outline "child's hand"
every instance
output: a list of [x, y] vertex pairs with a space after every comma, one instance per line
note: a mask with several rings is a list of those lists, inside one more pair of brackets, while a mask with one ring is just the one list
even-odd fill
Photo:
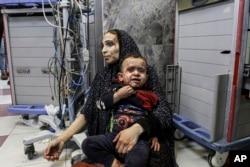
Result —
[[155, 151], [159, 151], [160, 149], [160, 143], [158, 142], [158, 138], [157, 137], [153, 137], [151, 140], [151, 149], [153, 149]]
[[128, 86], [124, 86], [122, 87], [116, 92], [120, 99], [123, 99], [128, 97], [135, 93], [135, 91], [131, 86], [127, 85]]
[[129, 86], [124, 86], [120, 88], [117, 92], [114, 93], [113, 98], [113, 104], [114, 104], [121, 100], [130, 96], [135, 93], [135, 91], [132, 87], [128, 85]]

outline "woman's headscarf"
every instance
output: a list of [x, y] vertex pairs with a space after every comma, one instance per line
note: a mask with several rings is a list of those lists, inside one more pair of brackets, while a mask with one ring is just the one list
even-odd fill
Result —
[[[158, 77], [154, 69], [150, 65], [148, 68], [148, 86], [158, 95], [159, 103], [156, 108], [153, 112], [158, 119], [161, 123], [162, 134], [162, 138], [160, 142], [161, 146], [161, 152], [152, 152], [150, 157], [149, 166], [151, 167], [155, 166], [160, 167], [175, 167], [174, 148], [174, 143], [172, 135], [172, 114], [161, 87], [159, 82]], [[92, 80], [91, 88], [89, 93], [88, 98], [82, 111], [88, 123], [88, 131], [89, 135], [96, 135], [105, 133], [108, 127], [110, 118], [111, 116], [110, 112], [98, 110], [96, 106], [96, 102], [100, 97], [101, 94], [108, 89], [110, 85], [115, 78], [117, 73], [119, 62], [118, 62], [111, 65], [107, 65], [102, 69], [98, 71], [93, 81]], [[119, 58], [124, 57], [128, 53], [132, 52], [136, 52], [140, 54], [140, 52], [134, 40], [129, 34], [122, 30], [115, 29], [107, 32], [116, 32], [118, 38], [120, 49], [120, 53]]]
[[[89, 135], [93, 135], [105, 133], [110, 117], [110, 113], [108, 112], [98, 110], [96, 106], [96, 102], [100, 97], [100, 96], [105, 90], [106, 92], [108, 88], [116, 76], [119, 64], [119, 60], [116, 63], [109, 65], [106, 66], [102, 69], [98, 71], [93, 81], [92, 82], [90, 91], [86, 102], [82, 111], [88, 123], [88, 131]], [[107, 33], [109, 32], [117, 35], [120, 50], [119, 54], [119, 58], [124, 57], [127, 53], [134, 52], [140, 53], [140, 52], [135, 42], [131, 36], [124, 31], [123, 30], [113, 29], [114, 30], [109, 30]]]

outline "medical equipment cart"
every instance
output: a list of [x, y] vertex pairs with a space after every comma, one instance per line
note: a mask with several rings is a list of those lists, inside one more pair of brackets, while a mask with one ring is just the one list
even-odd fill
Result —
[[[249, 148], [250, 138], [250, 69], [250, 59], [249, 48], [250, 44], [249, 31], [249, 0], [210, 0], [206, 1], [182, 0], [178, 0], [176, 14], [176, 28], [175, 63], [171, 68], [167, 68], [167, 96], [172, 105], [174, 111], [173, 120], [174, 124], [178, 131], [192, 139], [198, 143], [214, 151], [214, 154], [209, 155], [208, 161], [211, 166], [223, 166], [226, 162], [230, 150], [240, 150]], [[172, 69], [178, 69], [178, 74]]]

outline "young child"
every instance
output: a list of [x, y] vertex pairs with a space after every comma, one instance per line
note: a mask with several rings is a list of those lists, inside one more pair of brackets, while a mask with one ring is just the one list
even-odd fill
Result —
[[[159, 151], [160, 147], [157, 136], [160, 133], [156, 131], [158, 125], [159, 125], [158, 120], [154, 117], [152, 113], [154, 106], [156, 106], [158, 101], [157, 96], [153, 91], [147, 89], [146, 83], [148, 78], [147, 71], [147, 63], [144, 57], [136, 53], [128, 53], [120, 62], [120, 67], [117, 80], [111, 84], [110, 90], [103, 94], [97, 102], [97, 108], [110, 111], [112, 109], [109, 131], [103, 135], [91, 136], [84, 140], [82, 147], [84, 152], [89, 159], [102, 164], [106, 167], [116, 167], [125, 165], [126, 166], [138, 166], [142, 167], [147, 165], [148, 158], [150, 153], [150, 148], [149, 139], [151, 138], [151, 148], [155, 151]], [[122, 155], [118, 154], [116, 148], [116, 138], [120, 131], [129, 127], [137, 122], [144, 123], [149, 122], [155, 125], [156, 128], [152, 129], [148, 128], [140, 137], [135, 147], [131, 150], [128, 148], [124, 148]], [[153, 138], [147, 134], [152, 134], [152, 131], [155, 131]], [[150, 133], [146, 131], [151, 131]]]

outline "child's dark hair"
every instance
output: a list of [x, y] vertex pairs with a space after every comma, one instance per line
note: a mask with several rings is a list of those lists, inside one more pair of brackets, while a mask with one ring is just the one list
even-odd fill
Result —
[[139, 58], [143, 60], [144, 60], [145, 64], [146, 62], [146, 67], [148, 67], [148, 64], [146, 59], [140, 54], [136, 52], [130, 52], [132, 53], [127, 53], [124, 57], [120, 58], [119, 65], [119, 69], [120, 73], [122, 70], [121, 67], [122, 69], [122, 64], [125, 60], [125, 59], [133, 57], [131, 58]]

